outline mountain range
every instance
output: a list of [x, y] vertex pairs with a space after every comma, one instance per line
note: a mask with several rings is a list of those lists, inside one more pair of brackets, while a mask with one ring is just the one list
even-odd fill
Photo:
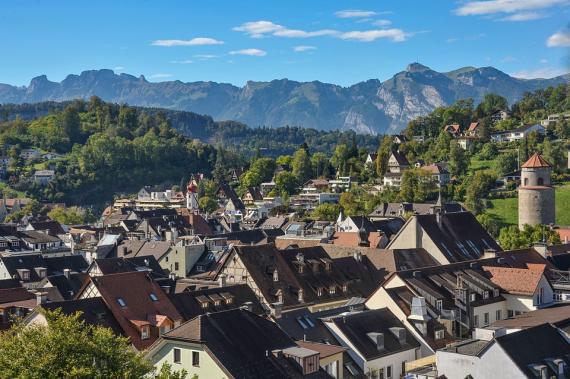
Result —
[[434, 108], [451, 104], [459, 99], [472, 98], [478, 104], [486, 93], [494, 93], [504, 96], [511, 104], [522, 97], [524, 92], [570, 82], [570, 74], [548, 79], [522, 79], [513, 77], [493, 67], [465, 67], [453, 71], [440, 73], [418, 63], [412, 63], [403, 71], [384, 81], [372, 79], [347, 87], [315, 81], [309, 82], [300, 82], [284, 79], [263, 82], [249, 81], [242, 88], [228, 83], [204, 82], [183, 82], [179, 81], [149, 82], [144, 76], [136, 77], [125, 73], [117, 74], [107, 69], [85, 71], [78, 75], [69, 75], [60, 82], [52, 82], [44, 75], [33, 78], [28, 86], [19, 87], [0, 83], [0, 103], [32, 103], [44, 101], [63, 101], [78, 98], [86, 99], [95, 94], [106, 101], [146, 107], [157, 107], [195, 112], [210, 115], [216, 120], [233, 120], [242, 122], [252, 127], [263, 126], [277, 127], [286, 125], [308, 127], [320, 130], [351, 129], [361, 133], [375, 134], [398, 131], [414, 118], [431, 112]]

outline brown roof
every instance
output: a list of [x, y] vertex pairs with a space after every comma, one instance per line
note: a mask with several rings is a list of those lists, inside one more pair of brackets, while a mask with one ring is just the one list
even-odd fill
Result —
[[[101, 296], [121, 327], [130, 338], [134, 346], [139, 350], [147, 348], [158, 338], [151, 333], [151, 338], [142, 341], [140, 333], [134, 326], [135, 322], [142, 321], [149, 322], [156, 319], [156, 315], [166, 316], [173, 321], [182, 321], [182, 317], [157, 283], [145, 272], [128, 272], [94, 277], [90, 279], [99, 291]], [[127, 304], [123, 307], [117, 302], [120, 297]], [[152, 293], [158, 299], [154, 302], [150, 296]]]
[[522, 166], [522, 168], [540, 168], [551, 167], [551, 164], [543, 158], [543, 156], [537, 153], [534, 153]]
[[494, 326], [516, 329], [523, 329], [540, 325], [545, 323], [549, 323], [558, 326], [566, 326], [570, 320], [570, 305], [563, 306], [541, 309], [525, 313], [510, 319], [500, 320], [492, 324]]
[[469, 126], [468, 130], [471, 131], [473, 131], [478, 127], [479, 123], [480, 122], [472, 122]]
[[525, 269], [506, 267], [499, 267], [483, 266], [482, 268], [490, 275], [490, 279], [493, 283], [509, 293], [527, 295], [533, 295], [540, 281], [543, 276], [545, 265], [536, 265], [529, 265], [529, 269]]
[[306, 341], [296, 341], [296, 344], [304, 348], [319, 352], [321, 359], [337, 354], [342, 354], [346, 349], [340, 346]]

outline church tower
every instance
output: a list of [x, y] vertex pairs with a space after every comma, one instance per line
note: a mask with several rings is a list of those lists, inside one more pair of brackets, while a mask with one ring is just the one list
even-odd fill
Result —
[[192, 176], [187, 186], [186, 199], [186, 208], [192, 211], [198, 211], [199, 209], [197, 193], [198, 189], [196, 179], [195, 181], [194, 176]]
[[518, 192], [518, 207], [519, 229], [523, 229], [525, 224], [531, 225], [544, 224], [554, 224], [555, 220], [555, 191], [551, 184], [551, 166], [540, 154], [536, 153], [521, 166], [521, 183]]

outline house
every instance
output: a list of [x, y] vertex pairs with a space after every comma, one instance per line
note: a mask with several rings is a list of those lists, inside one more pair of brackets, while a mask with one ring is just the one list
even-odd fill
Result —
[[47, 233], [34, 230], [28, 230], [19, 232], [19, 236], [25, 248], [34, 251], [44, 251], [55, 250], [64, 247], [64, 243], [60, 238], [47, 234]]
[[546, 134], [546, 128], [539, 124], [534, 124], [530, 125], [523, 125], [516, 129], [508, 131], [503, 132], [491, 133], [491, 140], [497, 142], [511, 142], [523, 139], [527, 137], [530, 132], [536, 132], [543, 135]]
[[302, 340], [299, 340], [295, 343], [302, 348], [307, 349], [311, 351], [315, 351], [319, 353], [319, 364], [322, 370], [323, 370], [333, 378], [338, 379], [344, 379], [344, 354], [346, 349], [340, 346], [333, 345]]
[[196, 375], [200, 378], [328, 378], [332, 377], [320, 368], [320, 357], [317, 351], [300, 347], [273, 322], [242, 309], [235, 309], [221, 312], [208, 313], [198, 316], [162, 336], [147, 352], [147, 356], [159, 369], [165, 361], [176, 370], [185, 369], [190, 376]]
[[37, 159], [41, 157], [41, 153], [36, 149], [23, 149], [20, 154], [20, 157], [25, 160], [30, 160]]
[[[368, 216], [371, 221], [389, 218], [402, 217], [408, 214], [434, 214], [434, 209], [438, 207], [433, 203], [411, 203], [404, 202], [400, 203], [383, 203], [376, 207]], [[466, 210], [458, 203], [445, 203], [441, 206], [445, 213], [462, 212]]]
[[242, 202], [246, 205], [251, 205], [255, 203], [257, 201], [262, 201], [263, 197], [260, 191], [257, 187], [248, 187], [245, 192], [242, 196], [241, 198]]
[[376, 164], [376, 162], [378, 154], [376, 153], [371, 153], [367, 154], [367, 157], [364, 164], [370, 168], [374, 167]]
[[456, 141], [460, 147], [464, 150], [469, 150], [473, 143], [479, 140], [479, 137], [474, 135], [467, 135], [463, 136], [457, 136]]
[[369, 294], [382, 279], [383, 273], [375, 268], [368, 258], [357, 251], [354, 257], [331, 259], [322, 246], [303, 248], [278, 250], [271, 244], [252, 246], [234, 246], [221, 272], [226, 275], [228, 283], [247, 283], [266, 307], [271, 308], [275, 318], [281, 317], [281, 311], [304, 305], [310, 305], [312, 310], [334, 308], [342, 305], [350, 298], [356, 296], [360, 297]]
[[555, 126], [557, 122], [566, 121], [570, 121], [570, 113], [565, 113], [561, 114], [554, 114], [548, 115], [547, 119], [541, 121], [541, 125], [547, 128]]
[[245, 210], [245, 206], [235, 191], [231, 186], [224, 182], [221, 182], [215, 196], [223, 203], [226, 211], [231, 213], [235, 212], [239, 212], [243, 213]]
[[[422, 345], [422, 354], [428, 355], [445, 346], [447, 342], [463, 338], [476, 328], [489, 325], [496, 321], [541, 308], [553, 304], [553, 290], [544, 273], [544, 266], [526, 262], [532, 261], [533, 256], [517, 255], [517, 260], [499, 253], [494, 257], [444, 265], [418, 268], [394, 273], [367, 299], [366, 306], [371, 309], [387, 307], [418, 337]], [[414, 303], [422, 308], [422, 317], [414, 316]]]
[[65, 269], [63, 273], [57, 273], [53, 275], [49, 275], [46, 279], [39, 284], [38, 287], [41, 291], [47, 293], [47, 301], [55, 301], [72, 300], [89, 279], [89, 275], [84, 272], [73, 272], [69, 269]]
[[402, 173], [411, 166], [405, 156], [398, 151], [392, 151], [390, 156], [388, 160], [388, 164], [387, 171], [384, 176], [383, 182], [384, 186], [389, 186], [398, 187], [401, 185]]
[[23, 287], [19, 280], [15, 279], [2, 279], [0, 282], [0, 331], [7, 329], [11, 326], [15, 317], [22, 317], [26, 315], [37, 306], [38, 298], [41, 302], [42, 297], [35, 294], [29, 291]]
[[491, 122], [494, 124], [500, 121], [508, 119], [509, 115], [507, 111], [503, 110], [499, 110], [497, 111], [491, 115]]
[[180, 325], [182, 317], [162, 289], [151, 277], [147, 272], [127, 272], [121, 273], [92, 277], [77, 295], [78, 299], [101, 297], [117, 321], [125, 335], [129, 337], [132, 344], [138, 350], [146, 349], [163, 334]]
[[482, 256], [485, 250], [501, 251], [502, 249], [470, 212], [440, 213], [441, 208], [437, 206], [433, 214], [427, 214], [415, 215], [409, 218], [401, 229], [391, 240], [387, 247], [389, 249], [424, 248], [439, 262], [443, 264], [468, 260], [476, 259]]
[[348, 191], [351, 187], [353, 185], [357, 185], [358, 183], [355, 179], [354, 177], [346, 176], [339, 176], [335, 179], [329, 180], [329, 183], [331, 191], [338, 193], [344, 192]]
[[433, 164], [427, 165], [421, 167], [421, 169], [427, 171], [431, 176], [434, 182], [440, 187], [449, 183], [450, 181], [450, 174], [444, 164], [437, 163]]
[[479, 136], [480, 124], [479, 122], [471, 122], [466, 132], [466, 135], [471, 136]]
[[453, 136], [459, 136], [461, 132], [461, 129], [459, 124], [449, 124], [444, 127], [444, 131], [449, 133]]
[[38, 231], [55, 237], [64, 235], [66, 233], [60, 223], [54, 220], [47, 219], [45, 220], [30, 220], [27, 225], [25, 229], [27, 231]]
[[36, 170], [34, 174], [34, 182], [42, 186], [44, 186], [51, 182], [55, 177], [55, 171], [53, 170]]
[[400, 135], [393, 135], [393, 143], [397, 144], [401, 144], [409, 141], [409, 139], [404, 135], [398, 134]]
[[302, 193], [309, 193], [322, 192], [327, 190], [329, 186], [329, 181], [325, 179], [311, 179], [309, 180], [303, 184]]
[[[338, 238], [342, 235], [338, 233], [347, 232], [352, 233], [355, 239], [357, 234], [359, 238], [361, 233], [364, 238], [361, 239], [369, 242], [368, 247], [385, 247], [391, 238], [401, 229], [405, 222], [402, 218], [396, 217], [373, 221], [364, 216], [349, 216], [341, 221], [337, 219], [335, 236]], [[378, 244], [372, 242], [377, 240]]]
[[42, 158], [46, 160], [49, 160], [58, 159], [64, 156], [55, 152], [49, 152], [41, 155]]
[[329, 319], [324, 322], [327, 327], [339, 341], [343, 347], [347, 348], [348, 353], [364, 374], [370, 377], [385, 378], [401, 378], [404, 373], [402, 369], [405, 362], [417, 360], [419, 352], [420, 344], [413, 335], [403, 324], [399, 319], [386, 308], [384, 308], [340, 315]]
[[140, 255], [142, 256], [106, 258], [100, 258], [94, 259], [87, 270], [88, 276], [98, 276], [129, 272], [136, 272], [145, 271], [152, 275], [153, 279], [160, 278], [165, 278], [169, 276], [166, 273], [153, 255]]
[[508, 378], [566, 378], [569, 363], [570, 343], [560, 330], [546, 323], [517, 332], [508, 334], [497, 333], [493, 336], [485, 336], [479, 339], [472, 339], [456, 343], [437, 351], [436, 355], [438, 375], [444, 376], [448, 378], [487, 378], [496, 377], [499, 367], [501, 377]]
[[550, 324], [567, 333], [570, 332], [570, 305], [565, 305], [548, 308], [545, 308], [520, 314], [511, 318], [499, 320], [491, 324], [487, 329], [494, 330], [504, 329], [507, 334], [518, 331], [541, 325], [546, 323]]

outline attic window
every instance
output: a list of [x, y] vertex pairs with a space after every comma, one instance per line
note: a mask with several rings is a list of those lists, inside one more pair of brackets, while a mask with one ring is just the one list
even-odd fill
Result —
[[470, 297], [470, 301], [472, 301], [472, 302], [476, 300], [476, 295], [475, 293], [471, 293]]
[[125, 308], [127, 306], [125, 301], [124, 300], [124, 299], [119, 297], [118, 299], [117, 297], [117, 303], [123, 308]]
[[342, 291], [346, 293], [348, 290], [348, 286], [347, 284], [343, 284], [342, 287]]
[[443, 300], [436, 300], [436, 308], [438, 311], [442, 311], [443, 306], [442, 301]]
[[141, 329], [141, 339], [144, 340], [149, 338], [149, 330], [148, 326], [143, 326]]
[[498, 288], [495, 288], [493, 291], [493, 295], [494, 297], [498, 297], [500, 293]]
[[329, 294], [331, 294], [331, 295], [336, 293], [336, 286], [332, 285], [334, 286], [330, 286], [329, 289]]
[[304, 271], [304, 266], [300, 265], [298, 267], [298, 272], [302, 274]]
[[435, 340], [440, 340], [444, 338], [444, 330], [436, 330], [435, 333]]
[[484, 291], [483, 293], [483, 297], [484, 299], [488, 299], [489, 297], [489, 291]]
[[153, 293], [150, 293], [149, 295], [150, 299], [154, 302], [158, 301], [158, 300], [157, 296]]
[[322, 296], [323, 288], [319, 287], [317, 290], [317, 296], [320, 296], [318, 297]]

